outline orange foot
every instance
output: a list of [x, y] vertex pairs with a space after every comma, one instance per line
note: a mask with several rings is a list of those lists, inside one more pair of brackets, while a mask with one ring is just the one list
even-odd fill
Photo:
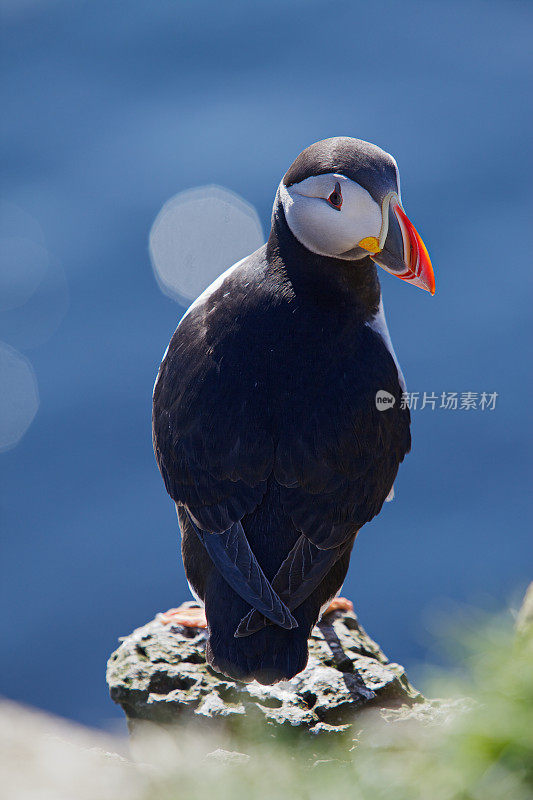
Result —
[[331, 602], [324, 613], [327, 614], [336, 611], [353, 611], [353, 603], [349, 600], [343, 597], [335, 597]]
[[204, 607], [194, 606], [185, 603], [178, 607], [170, 609], [165, 612], [158, 613], [156, 618], [164, 625], [170, 624], [190, 628], [206, 628], [207, 624]]

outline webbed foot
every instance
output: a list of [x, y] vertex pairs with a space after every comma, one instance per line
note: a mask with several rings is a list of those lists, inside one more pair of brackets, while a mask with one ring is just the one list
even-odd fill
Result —
[[206, 628], [207, 624], [204, 607], [184, 603], [178, 607], [169, 609], [165, 612], [158, 613], [156, 619], [164, 625], [170, 624], [190, 628]]

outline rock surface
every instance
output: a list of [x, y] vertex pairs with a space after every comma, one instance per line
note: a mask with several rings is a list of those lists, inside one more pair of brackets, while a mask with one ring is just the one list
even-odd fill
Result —
[[156, 619], [123, 638], [122, 643], [108, 660], [107, 679], [112, 699], [123, 707], [132, 733], [139, 720], [165, 724], [189, 720], [204, 721], [223, 720], [226, 725], [254, 714], [271, 724], [306, 730], [315, 733], [348, 731], [357, 712], [366, 707], [394, 709], [424, 702], [424, 698], [408, 683], [403, 667], [389, 661], [378, 646], [364, 631], [353, 612], [336, 611], [324, 616], [312, 632], [309, 642], [309, 660], [307, 668], [293, 679], [273, 686], [263, 686], [255, 682], [247, 684], [234, 681], [213, 671], [205, 661], [205, 631], [163, 624]]

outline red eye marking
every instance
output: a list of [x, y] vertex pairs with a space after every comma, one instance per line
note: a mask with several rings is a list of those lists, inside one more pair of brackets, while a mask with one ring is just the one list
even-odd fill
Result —
[[342, 205], [343, 201], [340, 184], [339, 182], [336, 182], [335, 187], [333, 191], [327, 199], [327, 201], [331, 206], [337, 210], [340, 210]]

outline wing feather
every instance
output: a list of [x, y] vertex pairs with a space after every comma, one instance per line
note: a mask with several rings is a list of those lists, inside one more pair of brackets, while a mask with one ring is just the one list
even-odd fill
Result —
[[[352, 546], [353, 536], [343, 545], [327, 550], [319, 549], [308, 540], [306, 536], [301, 535], [278, 571], [272, 582], [272, 587], [277, 593], [280, 598], [292, 612], [304, 602], [322, 581], [326, 575], [348, 547]], [[243, 618], [234, 634], [236, 638], [248, 636], [260, 630], [268, 624], [267, 619], [255, 608]]]
[[265, 576], [250, 547], [240, 522], [233, 524], [229, 530], [217, 535], [200, 530], [191, 518], [192, 524], [197, 535], [204, 545], [213, 562], [221, 574], [234, 591], [253, 607], [272, 622], [286, 629], [296, 628], [298, 624], [286, 606], [280, 599]]

